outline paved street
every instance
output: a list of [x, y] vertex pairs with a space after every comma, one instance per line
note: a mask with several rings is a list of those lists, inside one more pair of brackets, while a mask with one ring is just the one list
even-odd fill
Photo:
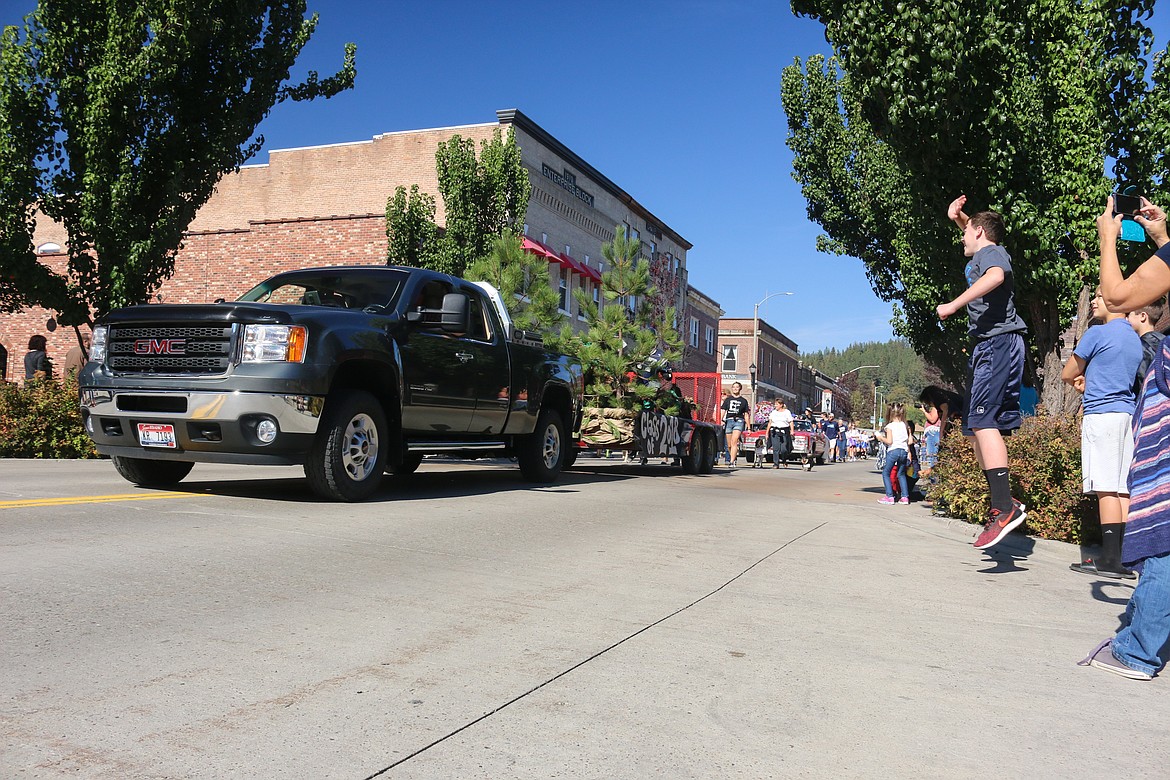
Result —
[[706, 477], [585, 458], [559, 484], [529, 489], [512, 466], [429, 461], [408, 481], [388, 480], [376, 500], [355, 506], [315, 501], [297, 469], [198, 466], [176, 493], [140, 490], [119, 479], [108, 462], [0, 461], [0, 778], [507, 778], [1164, 777], [1170, 762], [1168, 679], [1137, 683], [1074, 664], [1115, 627], [1132, 586], [1069, 573], [1077, 548], [1043, 541], [985, 555], [969, 547], [972, 527], [931, 516], [922, 506], [879, 506], [880, 480], [870, 463], [831, 465], [813, 471], [723, 470]]

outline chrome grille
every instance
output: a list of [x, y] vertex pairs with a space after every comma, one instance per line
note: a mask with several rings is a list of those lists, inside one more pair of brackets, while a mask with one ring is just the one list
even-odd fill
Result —
[[[230, 365], [233, 348], [233, 329], [231, 325], [219, 326], [159, 325], [111, 326], [109, 333], [107, 364], [112, 370], [121, 373], [150, 373], [210, 375], [226, 373]], [[172, 345], [179, 340], [183, 342], [180, 349]]]

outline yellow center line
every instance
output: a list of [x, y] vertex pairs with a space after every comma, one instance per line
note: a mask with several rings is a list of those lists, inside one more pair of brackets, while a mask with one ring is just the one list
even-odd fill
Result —
[[182, 497], [192, 497], [202, 495], [198, 493], [166, 491], [146, 494], [140, 493], [116, 494], [89, 496], [32, 499], [20, 499], [5, 501], [0, 501], [0, 510], [7, 509], [44, 507], [96, 503], [107, 503], [125, 501], [155, 500]]

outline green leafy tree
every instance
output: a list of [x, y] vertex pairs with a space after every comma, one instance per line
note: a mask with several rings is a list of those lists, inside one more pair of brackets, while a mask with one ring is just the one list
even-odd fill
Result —
[[516, 234], [521, 234], [531, 192], [527, 171], [522, 164], [520, 151], [515, 142], [514, 131], [510, 129], [505, 141], [497, 128], [492, 139], [482, 143], [478, 159], [473, 140], [455, 136], [440, 145], [436, 153], [436, 169], [445, 212], [445, 227], [440, 245], [441, 262], [449, 268], [448, 272], [461, 276], [470, 264], [489, 255], [493, 241], [507, 229]]
[[[79, 324], [118, 306], [143, 302], [171, 272], [184, 232], [223, 174], [235, 170], [263, 145], [254, 130], [276, 102], [328, 97], [353, 85], [355, 46], [347, 45], [342, 70], [324, 80], [312, 72], [302, 84], [288, 84], [289, 70], [316, 27], [317, 17], [305, 18], [305, 1], [195, 0], [55, 0], [40, 3], [21, 28], [7, 27], [0, 38], [0, 268], [0, 307], [9, 312], [34, 304], [57, 311], [65, 324]], [[52, 269], [38, 261], [31, 242], [37, 208], [68, 231], [66, 268]]]
[[522, 329], [541, 333], [549, 345], [553, 347], [564, 318], [559, 311], [559, 295], [552, 289], [546, 260], [523, 251], [520, 238], [509, 229], [505, 229], [502, 235], [494, 240], [489, 256], [473, 262], [466, 270], [465, 277], [473, 281], [486, 281], [498, 289], [510, 316], [516, 326]]
[[[562, 334], [562, 348], [579, 359], [586, 372], [586, 392], [590, 405], [636, 409], [643, 400], [655, 399], [657, 389], [630, 377], [646, 375], [656, 367], [677, 361], [682, 353], [682, 336], [671, 326], [675, 315], [675, 307], [666, 307], [658, 318], [654, 315], [652, 300], [656, 291], [651, 283], [649, 263], [640, 257], [641, 242], [627, 238], [624, 226], [616, 226], [614, 240], [601, 246], [607, 269], [602, 275], [601, 292], [605, 305], [599, 308], [581, 289], [575, 292], [576, 301], [585, 316], [587, 328], [582, 334], [571, 334], [566, 327]], [[678, 414], [676, 405], [663, 408], [668, 413]]]
[[419, 186], [411, 185], [409, 195], [405, 186], [398, 186], [394, 194], [387, 202], [386, 217], [388, 245], [387, 264], [434, 268], [438, 251], [438, 232], [434, 221], [435, 213], [435, 200], [433, 196], [419, 191]]
[[[1146, 73], [1152, 38], [1144, 22], [1153, 0], [1108, 3], [1073, 0], [1034, 0], [1008, 4], [989, 2], [886, 3], [870, 0], [793, 0], [793, 11], [822, 21], [836, 56], [828, 60], [818, 56], [784, 69], [781, 92], [795, 158], [794, 173], [807, 199], [809, 216], [825, 229], [819, 249], [862, 259], [875, 293], [898, 304], [894, 328], [951, 382], [962, 382], [965, 359], [957, 345], [966, 343], [965, 318], [938, 323], [934, 307], [957, 296], [966, 287], [957, 233], [946, 217], [946, 205], [959, 194], [968, 195], [968, 213], [988, 208], [1004, 213], [1015, 274], [1017, 306], [1030, 327], [1031, 374], [1040, 380], [1043, 401], [1057, 414], [1069, 406], [1059, 379], [1061, 335], [1075, 313], [1080, 290], [1096, 276], [1096, 216], [1115, 182], [1105, 174], [1105, 159], [1115, 160], [1114, 177], [1157, 198], [1165, 191], [1167, 129], [1165, 59], [1157, 60], [1149, 82]], [[1149, 255], [1149, 247], [1130, 250], [1130, 261]]]

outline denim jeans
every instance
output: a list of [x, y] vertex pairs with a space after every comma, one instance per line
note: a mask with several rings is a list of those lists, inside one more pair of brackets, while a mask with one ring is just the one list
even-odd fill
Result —
[[899, 448], [890, 450], [886, 453], [886, 457], [882, 472], [885, 494], [888, 498], [893, 496], [893, 486], [890, 476], [890, 471], [896, 467], [899, 489], [902, 497], [909, 498], [909, 491], [906, 471], [909, 464], [907, 450]]
[[1139, 581], [1127, 605], [1123, 620], [1126, 624], [1113, 639], [1112, 649], [1115, 659], [1134, 669], [1154, 675], [1163, 665], [1163, 660], [1158, 654], [1170, 637], [1170, 554], [1144, 559]]

